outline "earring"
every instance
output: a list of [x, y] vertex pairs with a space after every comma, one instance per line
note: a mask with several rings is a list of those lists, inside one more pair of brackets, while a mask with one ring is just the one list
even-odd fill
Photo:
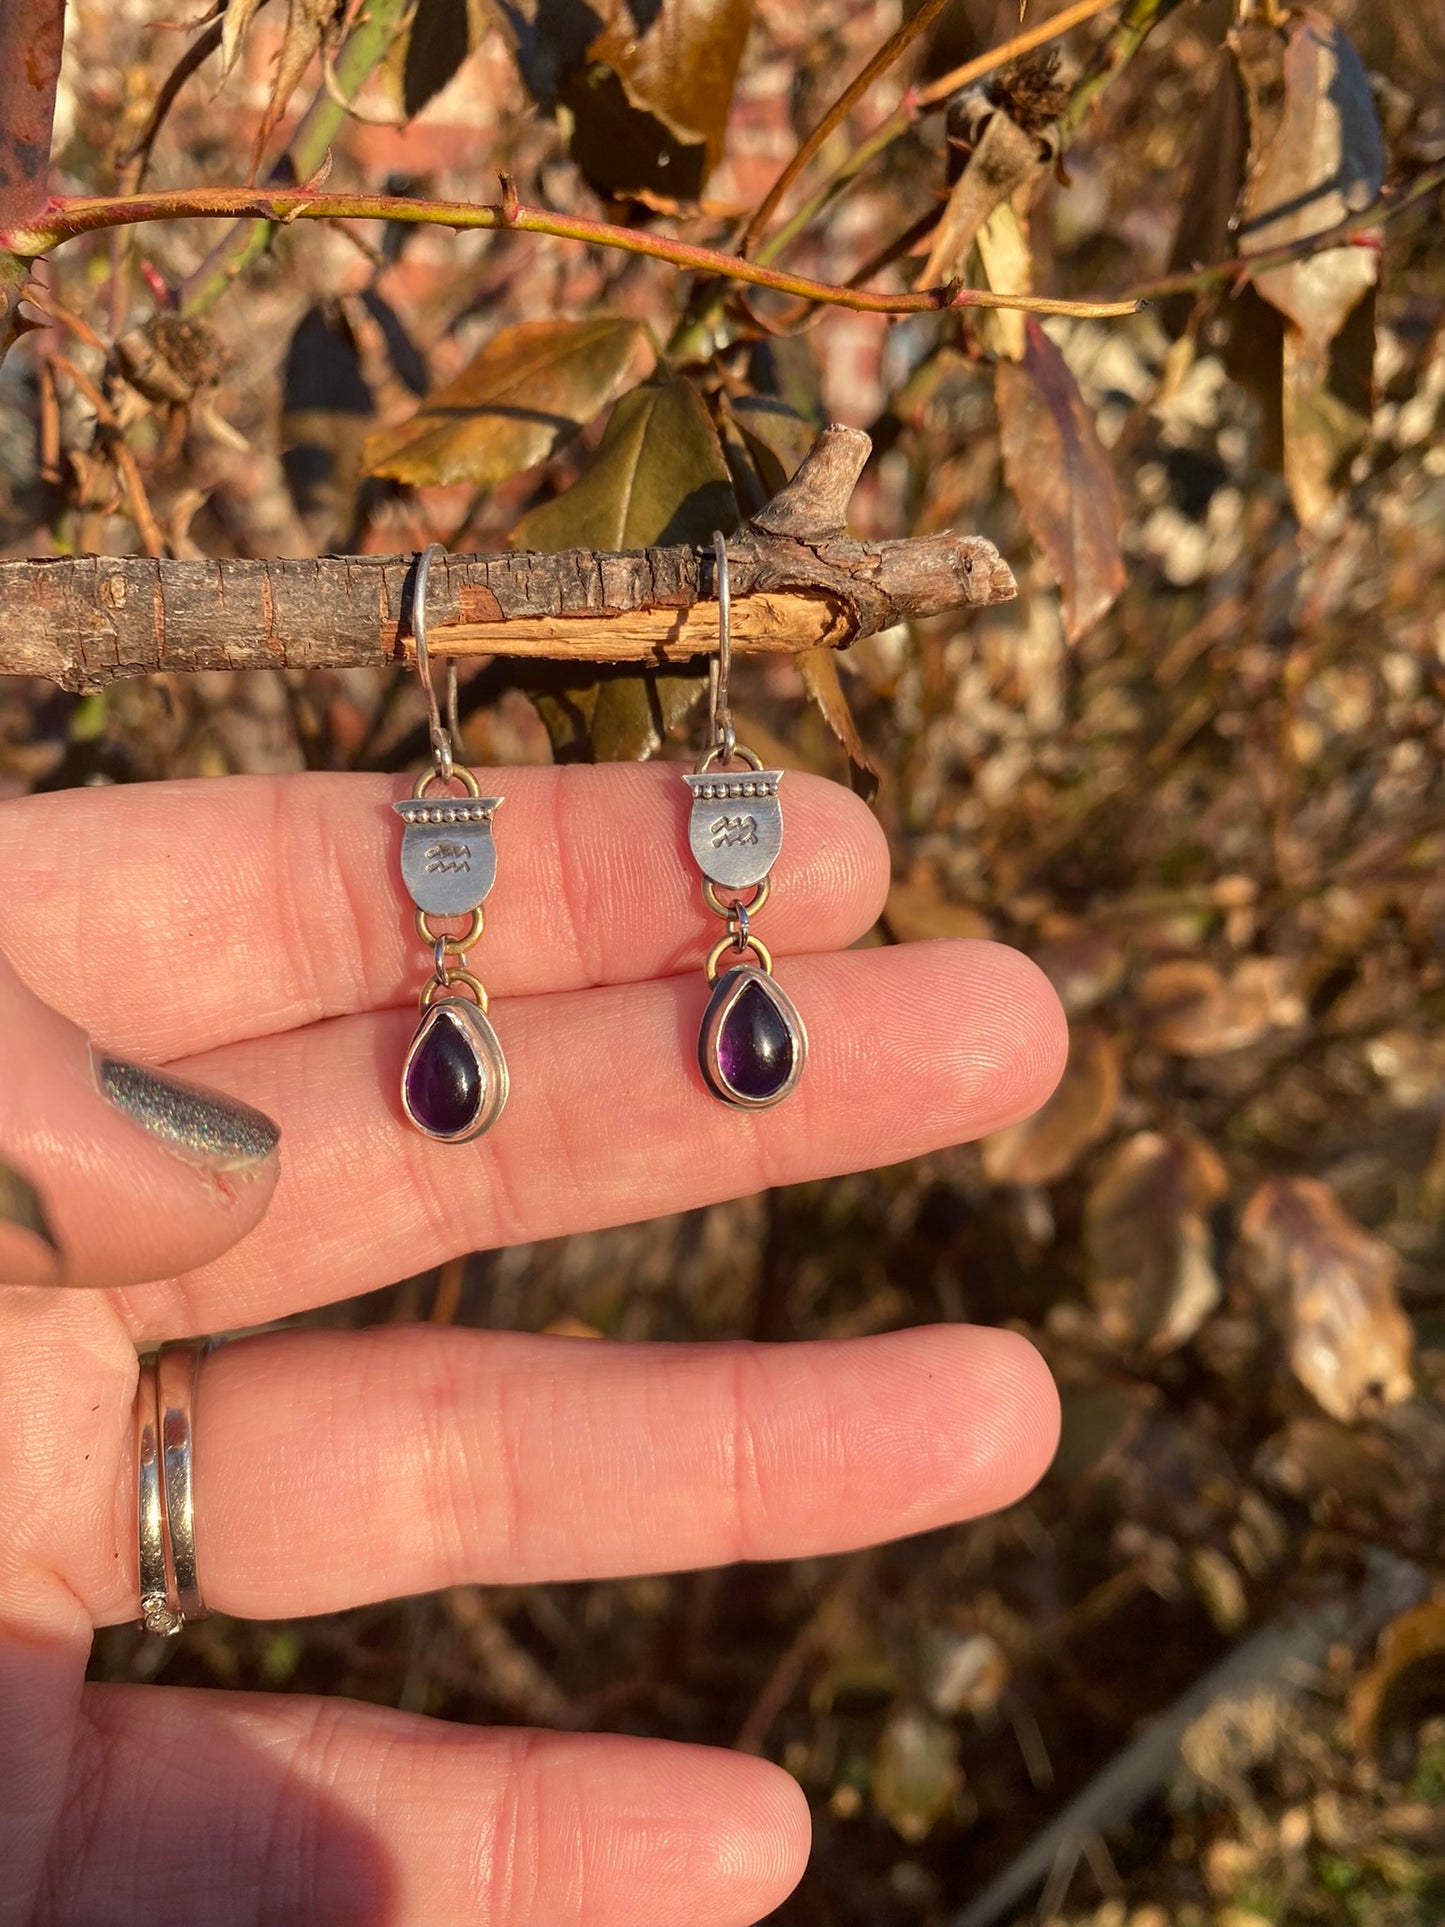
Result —
[[[481, 937], [484, 925], [483, 903], [494, 883], [497, 866], [491, 819], [504, 797], [481, 797], [476, 777], [453, 757], [459, 743], [456, 660], [448, 659], [446, 726], [442, 720], [433, 686], [426, 634], [427, 585], [433, 558], [446, 552], [435, 542], [421, 554], [414, 579], [412, 624], [417, 668], [426, 703], [433, 763], [418, 774], [410, 799], [392, 805], [405, 824], [401, 852], [402, 878], [416, 908], [415, 925], [420, 940], [433, 951], [433, 973], [420, 992], [422, 1017], [404, 1059], [401, 1082], [402, 1106], [410, 1122], [426, 1136], [445, 1143], [463, 1143], [481, 1135], [496, 1122], [507, 1099], [510, 1078], [501, 1045], [487, 1017], [488, 995], [482, 983], [467, 967], [467, 952]], [[434, 918], [452, 922], [468, 919], [460, 933], [433, 929]]]
[[[770, 894], [770, 876], [781, 847], [783, 825], [779, 794], [783, 770], [764, 770], [756, 753], [737, 743], [728, 701], [731, 648], [728, 561], [724, 537], [718, 532], [713, 543], [719, 614], [719, 652], [710, 666], [712, 742], [686, 781], [692, 795], [688, 844], [703, 874], [702, 893], [707, 908], [727, 922], [727, 932], [708, 954], [705, 967], [712, 989], [697, 1041], [699, 1065], [708, 1088], [719, 1100], [741, 1109], [762, 1110], [782, 1102], [797, 1085], [806, 1061], [807, 1035], [798, 1011], [773, 978], [771, 951], [751, 928], [750, 918], [761, 910]], [[738, 892], [754, 892], [746, 903]]]

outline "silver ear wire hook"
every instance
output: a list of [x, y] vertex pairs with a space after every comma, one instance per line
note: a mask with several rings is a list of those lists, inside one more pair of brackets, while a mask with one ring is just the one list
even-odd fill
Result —
[[713, 537], [716, 588], [719, 608], [719, 627], [718, 650], [709, 667], [710, 693], [714, 743], [719, 760], [725, 766], [732, 762], [736, 749], [736, 734], [729, 706], [729, 683], [731, 660], [729, 569], [725, 536], [718, 530]]
[[438, 775], [444, 780], [451, 780], [454, 758], [461, 754], [457, 666], [455, 658], [447, 658], [446, 700], [447, 710], [445, 728], [432, 682], [430, 657], [426, 637], [426, 612], [429, 575], [434, 557], [447, 554], [441, 543], [431, 543], [422, 553], [417, 562], [413, 588], [412, 623], [417, 669], [425, 698], [433, 760]]

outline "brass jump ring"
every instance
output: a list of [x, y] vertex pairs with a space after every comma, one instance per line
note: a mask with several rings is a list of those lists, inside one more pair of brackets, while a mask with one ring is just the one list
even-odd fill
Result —
[[465, 932], [455, 935], [432, 931], [427, 911], [417, 909], [415, 916], [415, 927], [422, 942], [430, 948], [440, 944], [448, 955], [458, 956], [473, 947], [481, 938], [485, 920], [483, 906], [479, 905], [471, 912], [470, 922]]
[[[735, 907], [733, 902], [725, 902], [718, 896], [717, 887], [711, 878], [703, 878], [702, 891], [705, 904], [717, 916], [727, 918]], [[767, 902], [771, 887], [770, 873], [757, 884], [755, 894], [743, 904], [740, 897], [734, 900], [739, 907], [745, 907], [750, 916], [758, 914]]]
[[448, 970], [443, 980], [433, 977], [422, 988], [419, 999], [422, 1010], [429, 1009], [440, 994], [452, 992], [458, 984], [470, 992], [480, 1011], [485, 1014], [488, 1008], [488, 995], [486, 989], [474, 974], [466, 970]]
[[[740, 950], [731, 933], [719, 940], [708, 954], [705, 966], [708, 983], [716, 983], [719, 965], [725, 952], [732, 951], [737, 954]], [[760, 968], [770, 976], [773, 971], [773, 960], [769, 948], [757, 935], [749, 932], [745, 948], [755, 953]]]

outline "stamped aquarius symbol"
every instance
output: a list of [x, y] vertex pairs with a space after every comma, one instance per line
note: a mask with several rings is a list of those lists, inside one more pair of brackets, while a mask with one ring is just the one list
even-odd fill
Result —
[[720, 817], [712, 824], [712, 848], [756, 845], [759, 841], [756, 817], [751, 815], [743, 816]]
[[[707, 768], [685, 777], [693, 797], [689, 823], [689, 845], [704, 875], [720, 886], [737, 890], [760, 883], [771, 872], [781, 850], [783, 827], [778, 788], [785, 771], [747, 768], [740, 771], [720, 772]], [[744, 811], [719, 810], [718, 804], [746, 804]]]
[[492, 825], [493, 815], [504, 799], [500, 797], [434, 796], [408, 799], [392, 804], [406, 825], [401, 854], [402, 877], [416, 906], [430, 916], [452, 916], [469, 913], [479, 906], [492, 888], [496, 873], [496, 856]]

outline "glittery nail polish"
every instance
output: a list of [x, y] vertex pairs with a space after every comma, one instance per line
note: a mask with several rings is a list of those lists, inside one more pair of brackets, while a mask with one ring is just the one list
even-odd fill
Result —
[[233, 1170], [265, 1160], [274, 1151], [280, 1139], [280, 1128], [265, 1114], [233, 1098], [164, 1073], [96, 1052], [92, 1057], [98, 1089], [109, 1101], [169, 1148], [215, 1171]]

